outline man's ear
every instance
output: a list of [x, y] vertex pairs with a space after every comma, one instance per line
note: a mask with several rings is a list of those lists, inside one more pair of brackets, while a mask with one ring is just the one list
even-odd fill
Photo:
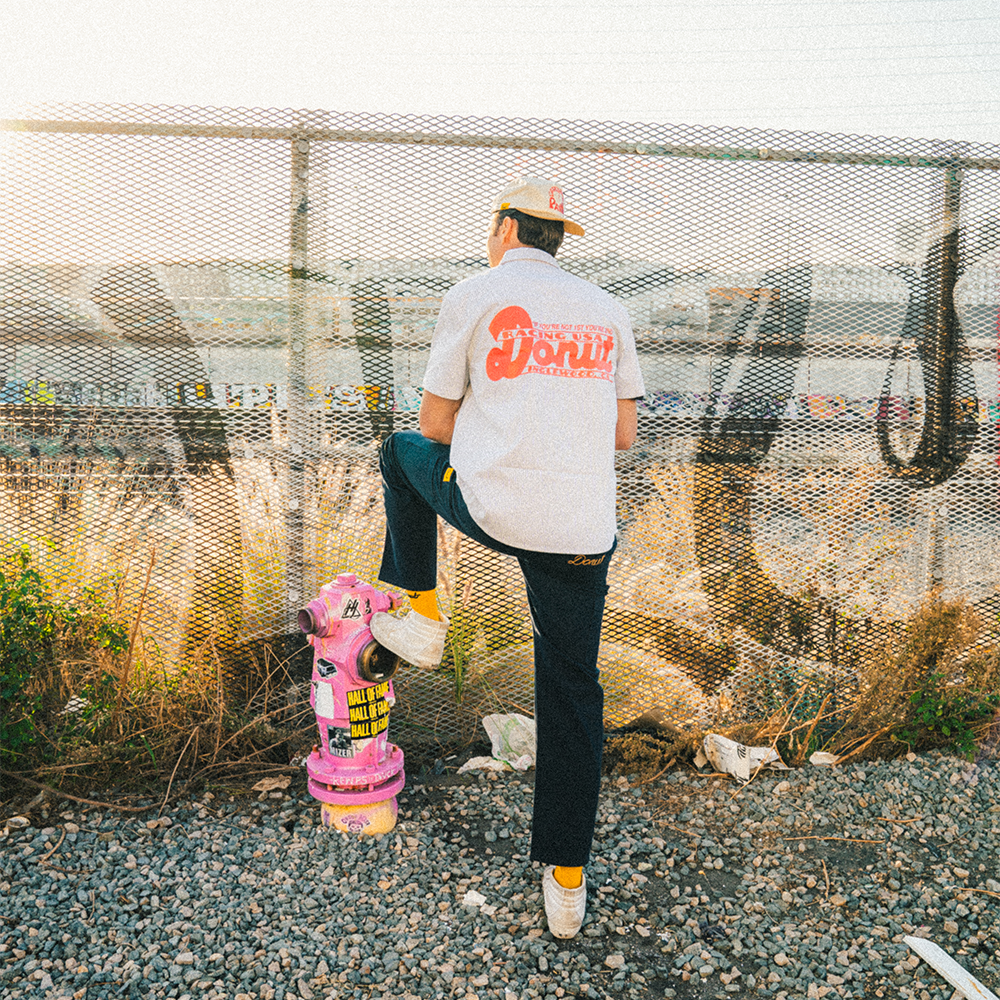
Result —
[[518, 221], [508, 216], [504, 218], [501, 228], [500, 234], [501, 240], [505, 244], [514, 242], [518, 242]]

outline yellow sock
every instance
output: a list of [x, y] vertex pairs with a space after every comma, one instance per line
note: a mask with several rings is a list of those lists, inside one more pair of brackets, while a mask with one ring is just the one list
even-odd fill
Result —
[[440, 620], [435, 589], [423, 591], [407, 591], [412, 610], [431, 620]]
[[553, 873], [554, 877], [558, 884], [565, 888], [570, 889], [578, 888], [582, 883], [582, 867], [570, 867], [556, 866]]

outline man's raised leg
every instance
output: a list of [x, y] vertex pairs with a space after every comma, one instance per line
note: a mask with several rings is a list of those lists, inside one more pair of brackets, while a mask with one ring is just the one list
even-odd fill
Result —
[[404, 588], [411, 598], [411, 611], [402, 619], [383, 613], [374, 614], [370, 623], [373, 636], [381, 644], [414, 665], [432, 668], [441, 662], [449, 621], [436, 609], [437, 545], [437, 513], [428, 498], [435, 498], [438, 478], [443, 481], [450, 470], [448, 447], [428, 440], [417, 432], [397, 432], [386, 438], [379, 451], [386, 519], [386, 532], [379, 578], [386, 582]]

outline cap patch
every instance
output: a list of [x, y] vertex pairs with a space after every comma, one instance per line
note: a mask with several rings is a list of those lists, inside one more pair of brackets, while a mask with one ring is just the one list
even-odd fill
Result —
[[549, 190], [549, 209], [563, 213], [564, 198], [562, 188], [553, 185]]

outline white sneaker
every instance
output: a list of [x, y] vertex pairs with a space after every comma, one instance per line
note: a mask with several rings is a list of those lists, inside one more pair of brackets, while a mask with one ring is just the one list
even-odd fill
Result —
[[565, 888], [556, 881], [554, 875], [554, 866], [550, 866], [545, 869], [542, 882], [545, 909], [549, 929], [555, 938], [566, 939], [574, 937], [581, 928], [586, 913], [586, 878], [584, 874], [580, 887], [572, 889]]
[[411, 664], [421, 667], [433, 667], [438, 665], [443, 658], [445, 638], [450, 624], [449, 619], [443, 616], [441, 620], [432, 620], [412, 610], [403, 617], [395, 617], [385, 612], [378, 612], [372, 615], [369, 626], [376, 641]]

